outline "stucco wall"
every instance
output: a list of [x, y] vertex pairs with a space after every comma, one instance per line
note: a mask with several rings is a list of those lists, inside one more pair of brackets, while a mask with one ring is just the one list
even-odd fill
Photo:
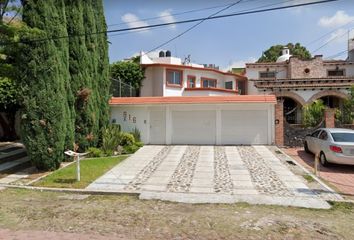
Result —
[[[180, 96], [185, 95], [184, 90], [187, 86], [187, 77], [190, 75], [195, 76], [196, 80], [196, 87], [201, 87], [201, 78], [211, 78], [217, 80], [217, 88], [225, 88], [225, 82], [232, 81], [233, 83], [233, 89], [236, 90], [237, 88], [236, 79], [234, 76], [226, 75], [219, 73], [206, 70], [192, 69], [185, 69], [169, 67], [150, 66], [146, 68], [145, 76], [147, 77], [143, 81], [143, 85], [141, 89], [141, 96], [145, 97], [148, 96]], [[183, 71], [183, 88], [166, 86], [166, 69], [175, 69]], [[219, 92], [214, 92], [213, 95], [231, 95], [235, 93], [229, 93], [227, 94]], [[204, 93], [200, 95], [205, 95]]]
[[148, 113], [147, 108], [143, 107], [135, 106], [126, 106], [124, 107], [111, 107], [111, 122], [116, 123], [121, 125], [122, 131], [129, 132], [133, 131], [134, 128], [136, 128], [140, 131], [141, 135], [141, 140], [144, 142], [148, 142], [148, 137], [147, 135], [149, 123], [148, 125]]

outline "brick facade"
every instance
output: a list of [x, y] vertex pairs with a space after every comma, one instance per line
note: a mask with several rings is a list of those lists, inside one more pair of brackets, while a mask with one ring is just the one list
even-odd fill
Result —
[[278, 100], [278, 101], [275, 107], [275, 144], [278, 146], [284, 146], [284, 126], [283, 107], [283, 100]]
[[292, 79], [311, 78], [322, 78], [326, 77], [327, 73], [323, 65], [323, 63], [322, 56], [316, 56], [312, 59], [308, 60], [302, 60], [295, 57], [291, 57], [289, 61], [289, 68], [288, 77]]
[[335, 109], [327, 108], [326, 107], [325, 114], [325, 124], [326, 128], [334, 128], [335, 126]]

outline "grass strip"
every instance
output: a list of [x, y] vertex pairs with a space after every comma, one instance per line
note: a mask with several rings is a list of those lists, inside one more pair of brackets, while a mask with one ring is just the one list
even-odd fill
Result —
[[76, 164], [74, 163], [67, 167], [57, 170], [53, 173], [37, 182], [32, 185], [35, 186], [45, 187], [66, 188], [76, 188], [81, 189], [86, 187], [95, 180], [111, 169], [116, 165], [128, 157], [126, 156], [120, 156], [116, 157], [108, 157], [96, 158], [88, 159], [80, 161], [81, 182], [76, 181]]

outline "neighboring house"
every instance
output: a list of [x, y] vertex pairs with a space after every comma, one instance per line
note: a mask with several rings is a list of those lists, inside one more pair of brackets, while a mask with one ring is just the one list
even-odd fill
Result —
[[331, 108], [342, 108], [343, 99], [348, 97], [349, 89], [354, 83], [354, 38], [349, 41], [349, 48], [347, 60], [323, 60], [322, 56], [318, 55], [309, 60], [302, 60], [292, 56], [288, 49], [284, 47], [282, 55], [276, 62], [266, 63], [250, 63], [246, 64], [246, 75], [248, 79], [248, 93], [253, 95], [262, 94], [272, 94], [284, 100], [284, 112], [287, 122], [292, 124], [301, 123], [302, 106], [321, 98], [327, 106]]
[[276, 96], [260, 96], [242, 95], [247, 93], [247, 78], [242, 75], [226, 72], [196, 64], [184, 63], [178, 58], [172, 57], [170, 53], [160, 52], [160, 57], [154, 59], [142, 54], [141, 63], [145, 70], [146, 77], [143, 81], [140, 91], [140, 97], [120, 98], [112, 98], [110, 102], [113, 122], [119, 123], [124, 131], [131, 131], [136, 127], [141, 133], [142, 141], [147, 144], [208, 144], [212, 145], [255, 144], [271, 144], [275, 142], [274, 107], [276, 103]]

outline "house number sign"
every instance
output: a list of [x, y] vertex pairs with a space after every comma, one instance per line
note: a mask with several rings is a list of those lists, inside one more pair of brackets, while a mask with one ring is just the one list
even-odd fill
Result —
[[127, 121], [127, 118], [129, 121], [133, 121], [131, 122], [136, 123], [136, 117], [134, 116], [132, 116], [125, 111], [123, 113], [123, 120], [126, 121]]

